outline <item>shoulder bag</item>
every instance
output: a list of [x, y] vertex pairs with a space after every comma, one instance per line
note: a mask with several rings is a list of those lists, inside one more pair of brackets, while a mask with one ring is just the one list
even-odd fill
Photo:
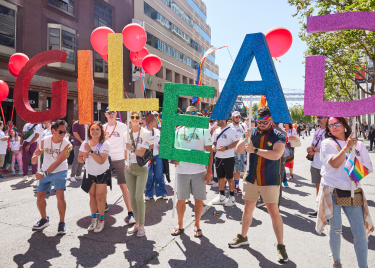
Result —
[[[138, 156], [136, 156], [136, 160], [139, 166], [143, 167], [144, 166], [149, 162], [149, 160], [153, 158], [153, 153], [151, 149], [146, 149], [146, 150], [143, 156], [142, 157]], [[133, 142], [135, 145], [134, 139]], [[142, 129], [139, 131], [143, 131]], [[136, 151], [136, 148], [135, 149]]]
[[291, 146], [291, 147], [296, 148], [294, 147], [299, 147], [301, 146], [301, 142], [299, 137], [297, 137], [296, 136], [297, 140], [289, 140], [289, 142]]
[[34, 130], [34, 127], [38, 124], [34, 124], [32, 128], [25, 132], [23, 136], [22, 137], [24, 140], [28, 139], [34, 132], [33, 128]]

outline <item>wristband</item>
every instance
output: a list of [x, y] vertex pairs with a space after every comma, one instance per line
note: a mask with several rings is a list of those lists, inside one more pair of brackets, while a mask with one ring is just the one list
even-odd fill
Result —
[[207, 169], [207, 172], [210, 172], [212, 175], [212, 170]]

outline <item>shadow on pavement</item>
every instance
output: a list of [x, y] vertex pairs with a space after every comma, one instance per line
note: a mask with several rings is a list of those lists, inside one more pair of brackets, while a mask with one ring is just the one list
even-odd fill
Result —
[[173, 206], [173, 199], [171, 198], [167, 200], [163, 200], [162, 198], [156, 199], [158, 200], [152, 199], [146, 202], [145, 227], [146, 226], [150, 226], [155, 225], [161, 222], [167, 211], [172, 210]]
[[[32, 180], [31, 180], [27, 182], [21, 181], [20, 181], [15, 184], [11, 184], [12, 190], [21, 190], [29, 187], [32, 186], [32, 185], [34, 181]], [[3, 182], [6, 180], [1, 180], [1, 182]]]
[[53, 265], [47, 260], [60, 257], [62, 254], [57, 250], [57, 246], [60, 242], [63, 236], [58, 235], [51, 237], [46, 236], [42, 231], [38, 232], [34, 232], [29, 240], [30, 246], [28, 250], [25, 254], [18, 254], [13, 257], [14, 262], [20, 267], [24, 267], [28, 262], [33, 262], [30, 267], [37, 268], [51, 267]]
[[[350, 227], [342, 226], [342, 237], [346, 240], [352, 244], [354, 244], [354, 238]], [[371, 250], [375, 251], [375, 237], [372, 235], [370, 235], [368, 241], [368, 249]], [[352, 249], [353, 250], [353, 254], [355, 254], [354, 249], [354, 245]], [[329, 232], [329, 229], [328, 230]]]
[[[109, 210], [106, 214], [105, 212], [105, 225], [106, 227], [114, 225], [116, 223], [116, 219], [113, 217], [110, 216], [113, 215], [121, 213], [123, 211], [123, 207], [116, 205], [109, 205]], [[89, 213], [89, 215], [85, 217], [78, 220], [76, 224], [80, 227], [86, 229], [88, 228], [91, 223], [91, 216]], [[88, 210], [89, 212], [89, 204], [87, 204]]]
[[140, 238], [135, 237], [133, 240], [126, 244], [128, 251], [124, 251], [124, 256], [130, 267], [143, 267], [152, 261], [154, 265], [155, 264], [160, 264], [158, 259], [159, 253], [155, 249], [154, 245], [156, 241], [149, 240], [148, 241], [146, 237]]
[[280, 213], [282, 217], [284, 225], [287, 225], [293, 228], [298, 231], [306, 232], [310, 232], [314, 235], [320, 236], [327, 236], [323, 233], [320, 235], [315, 231], [315, 226], [316, 224], [315, 219], [306, 218], [301, 215], [294, 215], [284, 211], [280, 212]]

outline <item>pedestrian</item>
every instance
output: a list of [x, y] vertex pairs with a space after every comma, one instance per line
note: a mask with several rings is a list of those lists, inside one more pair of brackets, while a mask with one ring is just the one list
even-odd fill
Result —
[[[36, 124], [26, 123], [23, 128], [23, 131], [21, 136], [22, 152], [23, 171], [24, 181], [28, 181], [28, 166], [29, 162], [35, 151], [37, 147], [37, 142], [39, 135], [39, 129], [38, 124]], [[35, 180], [35, 175], [37, 171], [37, 164], [32, 164], [32, 179]]]
[[294, 161], [294, 149], [295, 148], [291, 147], [290, 140], [297, 140], [297, 133], [293, 127], [292, 128], [292, 124], [286, 123], [288, 124], [284, 124], [284, 128], [287, 133], [286, 148], [287, 153], [286, 156], [286, 165], [285, 165], [289, 170], [290, 175], [290, 179], [294, 179], [293, 173]]
[[[200, 221], [204, 206], [204, 200], [206, 200], [206, 185], [211, 181], [212, 173], [213, 154], [212, 153], [212, 141], [210, 133], [208, 130], [198, 128], [182, 127], [176, 133], [175, 144], [175, 148], [188, 149], [196, 151], [206, 151], [210, 153], [210, 158], [208, 166], [197, 164], [184, 162], [174, 161], [177, 171], [177, 197], [178, 201], [176, 206], [178, 218], [178, 226], [172, 230], [171, 235], [176, 236], [184, 232], [183, 221], [186, 208], [186, 200], [190, 198], [190, 193], [192, 192], [194, 199], [194, 210], [195, 214], [194, 231], [194, 237], [201, 237], [203, 234], [200, 225]], [[186, 114], [190, 114], [192, 116], [196, 116], [196, 109], [193, 105], [186, 109]]]
[[[317, 116], [317, 121], [320, 126], [319, 130], [315, 132], [313, 140], [310, 147], [307, 148], [307, 153], [313, 157], [310, 170], [312, 183], [315, 184], [316, 190], [316, 196], [317, 198], [319, 192], [321, 180], [321, 168], [323, 164], [320, 158], [320, 153], [321, 145], [325, 137], [326, 125], [327, 125], [328, 117]], [[314, 211], [309, 213], [309, 217], [314, 218], [318, 217], [317, 216], [317, 210]]]
[[[110, 144], [106, 139], [106, 135], [102, 125], [99, 121], [90, 124], [88, 131], [88, 141], [83, 141], [79, 149], [78, 160], [82, 163], [86, 162], [86, 175], [82, 183], [82, 189], [90, 194], [90, 208], [92, 216], [91, 223], [87, 230], [97, 233], [101, 232], [104, 228], [105, 223], [104, 218], [106, 205], [107, 189], [107, 185], [111, 185], [111, 172], [109, 169], [109, 165], [108, 156], [110, 152]], [[99, 213], [99, 220], [97, 217], [97, 210]]]
[[49, 137], [47, 136], [52, 136], [51, 123], [46, 123], [44, 124], [45, 128], [43, 131], [43, 133], [42, 138]]
[[[139, 164], [149, 148], [150, 138], [150, 134], [148, 130], [140, 126], [139, 124], [141, 116], [140, 112], [136, 111], [132, 111], [130, 114], [130, 119], [132, 124], [132, 128], [128, 130], [130, 139], [128, 141], [128, 132], [124, 133], [124, 138], [126, 146], [126, 150], [128, 150], [130, 154], [130, 166], [128, 166], [128, 162], [125, 163], [125, 173], [128, 183], [128, 185], [131, 202], [134, 208], [134, 215], [136, 223], [132, 228], [127, 231], [131, 234], [137, 233], [137, 237], [141, 237], [145, 235], [145, 230], [144, 226], [145, 220], [145, 207], [144, 192], [148, 177], [148, 161], [145, 163]], [[128, 156], [125, 151], [125, 161], [126, 161]]]
[[[219, 187], [218, 182], [218, 180], [216, 172], [215, 164], [216, 156], [216, 152], [213, 152], [213, 163], [212, 168], [213, 178], [211, 182], [212, 183], [211, 187], [214, 188], [215, 188]], [[214, 132], [219, 128], [216, 120], [210, 118], [209, 129], [212, 141], [213, 141]]]
[[[260, 194], [262, 196], [272, 221], [273, 226], [277, 241], [277, 258], [279, 262], [288, 262], [288, 257], [283, 240], [283, 222], [278, 207], [281, 179], [280, 168], [281, 170], [281, 158], [285, 150], [286, 137], [280, 132], [274, 129], [272, 125], [272, 119], [270, 111], [266, 105], [258, 109], [257, 116], [257, 120], [258, 126], [252, 130], [246, 130], [245, 139], [240, 141], [236, 149], [237, 153], [240, 154], [246, 150], [250, 155], [249, 171], [243, 185], [243, 197], [245, 201], [245, 206], [242, 218], [242, 230], [233, 241], [229, 242], [229, 246], [235, 248], [240, 246], [249, 244], [247, 234], [248, 230], [251, 225], [253, 217], [253, 212]], [[248, 138], [251, 138], [250, 143], [247, 143]]]
[[[0, 122], [0, 167], [1, 165], [2, 167], [6, 160], [5, 158], [7, 151], [7, 147], [8, 143], [7, 141], [9, 138], [9, 136], [6, 136], [3, 131], [4, 125], [4, 124], [1, 120]], [[6, 178], [5, 176], [1, 175], [0, 174], [0, 179], [2, 179]]]
[[[128, 212], [128, 216], [125, 219], [126, 222], [130, 224], [134, 224], [135, 220], [130, 199], [128, 188], [126, 183], [125, 172], [125, 149], [124, 134], [128, 128], [124, 123], [116, 121], [117, 111], [110, 111], [108, 107], [106, 109], [105, 116], [107, 119], [108, 123], [103, 126], [106, 133], [107, 139], [110, 144], [110, 152], [109, 156], [110, 166], [110, 170], [114, 169], [116, 174], [117, 179], [117, 183], [122, 191], [122, 196], [126, 207]], [[106, 206], [106, 211], [108, 210], [108, 206]]]
[[[341, 262], [340, 254], [342, 231], [342, 222], [341, 211], [343, 210], [348, 220], [354, 239], [354, 247], [359, 268], [367, 268], [368, 242], [368, 237], [374, 229], [369, 212], [367, 201], [360, 183], [354, 185], [344, 168], [347, 162], [347, 156], [350, 153], [355, 153], [357, 160], [371, 173], [373, 170], [369, 155], [364, 144], [356, 139], [353, 135], [354, 133], [349, 126], [346, 118], [340, 117], [329, 117], [327, 129], [326, 127], [325, 139], [322, 143], [321, 152], [321, 160], [323, 164], [321, 170], [322, 179], [318, 199], [318, 219], [316, 223], [316, 231], [320, 234], [325, 226], [328, 219], [330, 222], [329, 241], [334, 263], [333, 267], [342, 267]], [[352, 186], [355, 186], [354, 199], [350, 198], [351, 194]], [[349, 202], [342, 202], [349, 199]], [[354, 148], [354, 152], [350, 151]]]
[[150, 149], [153, 153], [152, 163], [151, 161], [150, 166], [148, 173], [148, 178], [146, 186], [145, 196], [145, 200], [147, 201], [153, 198], [154, 192], [154, 188], [155, 190], [156, 198], [161, 197], [165, 200], [169, 199], [168, 198], [164, 180], [163, 169], [163, 160], [158, 156], [159, 154], [160, 130], [157, 127], [157, 122], [155, 118], [152, 114], [148, 114], [145, 119], [147, 125], [147, 129], [150, 134]]
[[[234, 169], [233, 177], [234, 177], [235, 188], [234, 190], [237, 195], [242, 195], [242, 192], [239, 186], [239, 178], [240, 180], [241, 173], [245, 172], [245, 151], [244, 153], [239, 155], [234, 151], [235, 162]], [[228, 125], [236, 131], [240, 138], [244, 135], [245, 130], [247, 129], [247, 125], [240, 123], [241, 117], [240, 112], [236, 111], [232, 113], [232, 124]]]
[[84, 163], [80, 163], [78, 160], [78, 157], [82, 143], [85, 139], [85, 125], [81, 124], [80, 125], [78, 120], [74, 122], [72, 126], [72, 130], [74, 138], [73, 144], [74, 154], [74, 159], [72, 165], [70, 178], [71, 182], [75, 182], [78, 179], [83, 179], [83, 177], [81, 176]]
[[33, 226], [33, 230], [40, 230], [50, 225], [46, 210], [46, 194], [50, 194], [52, 185], [54, 185], [54, 190], [56, 193], [57, 203], [60, 219], [58, 226], [58, 234], [65, 234], [66, 232], [65, 218], [66, 204], [64, 193], [66, 186], [68, 167], [67, 159], [70, 153], [72, 145], [65, 137], [67, 125], [64, 120], [57, 120], [52, 125], [52, 136], [44, 138], [41, 142], [41, 149], [36, 149], [32, 157], [31, 161], [33, 165], [37, 165], [38, 159], [44, 151], [44, 159], [41, 170], [40, 172], [36, 173], [36, 179], [39, 180], [39, 184], [37, 188], [37, 206], [41, 216], [41, 219]]
[[12, 152], [12, 174], [15, 175], [15, 165], [16, 161], [17, 161], [19, 168], [19, 175], [23, 174], [22, 169], [22, 164], [23, 166], [22, 159], [22, 154], [20, 150], [20, 138], [17, 133], [13, 128], [10, 133], [11, 133], [11, 135], [9, 143], [10, 148]]
[[[235, 163], [234, 151], [237, 144], [241, 136], [232, 128], [227, 124], [227, 120], [218, 120], [218, 128], [214, 133], [213, 148], [213, 152], [216, 152], [216, 156], [215, 163], [216, 171], [219, 183], [219, 195], [212, 203], [213, 205], [217, 205], [234, 206], [235, 204], [234, 192], [235, 184], [233, 180], [234, 167]], [[225, 194], [225, 178], [228, 182], [230, 194], [227, 201]]]
[[299, 123], [297, 126], [297, 129], [296, 129], [299, 137], [301, 137], [301, 126]]
[[370, 147], [369, 151], [372, 151], [373, 150], [373, 146], [375, 137], [375, 124], [371, 126], [371, 130], [369, 132], [368, 138], [370, 142]]

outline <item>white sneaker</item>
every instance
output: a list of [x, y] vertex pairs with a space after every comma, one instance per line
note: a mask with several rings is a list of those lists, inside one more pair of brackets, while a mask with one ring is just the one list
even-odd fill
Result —
[[34, 173], [32, 176], [32, 180], [36, 180], [36, 175]]
[[149, 201], [151, 198], [152, 197], [146, 196], [145, 197], [145, 201]]
[[133, 215], [132, 215], [128, 216], [129, 225], [130, 224], [132, 224], [136, 223], [135, 219]]
[[97, 225], [94, 231], [94, 233], [98, 233], [102, 231], [104, 228], [105, 222], [104, 220], [102, 221], [97, 221]]
[[213, 188], [218, 188], [219, 187], [218, 182], [212, 182], [214, 183], [210, 186]]
[[170, 198], [166, 195], [163, 195], [162, 199], [164, 200], [168, 200]]
[[76, 182], [76, 178], [74, 176], [70, 178], [71, 182]]
[[139, 227], [135, 224], [133, 227], [128, 230], [128, 234], [133, 234], [137, 232], [138, 232]]
[[230, 196], [228, 199], [228, 200], [225, 205], [226, 207], [230, 207], [235, 205], [235, 200], [234, 196]]
[[219, 195], [213, 202], [212, 200], [212, 205], [222, 205], [226, 204], [226, 196], [224, 195]]
[[84, 178], [81, 176], [75, 176], [75, 179], [78, 180], [82, 180]]
[[90, 226], [88, 227], [88, 231], [92, 231], [95, 230], [96, 226], [97, 226], [97, 222], [98, 222], [97, 218], [92, 218]]
[[23, 181], [27, 182], [28, 180], [29, 182], [29, 179], [27, 175], [23, 177]]

